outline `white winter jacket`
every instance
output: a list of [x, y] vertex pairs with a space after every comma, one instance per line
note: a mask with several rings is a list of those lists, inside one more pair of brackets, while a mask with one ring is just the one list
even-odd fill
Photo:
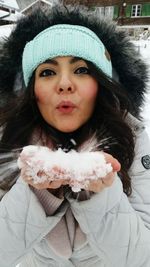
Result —
[[[20, 177], [17, 182], [8, 193], [5, 194], [0, 203], [0, 267], [15, 267], [19, 262], [21, 267], [70, 267], [74, 266], [79, 267], [150, 267], [150, 162], [149, 158], [150, 152], [150, 142], [142, 123], [131, 117], [129, 122], [135, 130], [136, 137], [135, 158], [130, 171], [130, 175], [132, 179], [132, 185], [133, 191], [130, 199], [123, 193], [122, 184], [118, 175], [111, 187], [105, 189], [99, 193], [93, 194], [89, 200], [83, 201], [79, 201], [67, 197], [69, 204], [63, 205], [56, 214], [48, 217], [37, 197], [26, 183]], [[86, 235], [87, 241], [80, 249], [73, 251], [70, 258], [62, 257], [53, 251], [49, 245], [46, 238], [47, 234], [55, 227], [67, 210], [67, 205], [69, 205], [82, 230]]]

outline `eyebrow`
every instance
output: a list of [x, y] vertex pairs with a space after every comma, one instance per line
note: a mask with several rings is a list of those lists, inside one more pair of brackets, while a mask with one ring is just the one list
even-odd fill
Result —
[[44, 64], [45, 63], [49, 63], [54, 65], [58, 65], [57, 61], [56, 61], [53, 59], [48, 59], [42, 63]]
[[[68, 62], [71, 64], [73, 64], [79, 61], [83, 61], [84, 59], [78, 57], [75, 57], [71, 58], [72, 59]], [[48, 59], [44, 62], [42, 63], [49, 63], [54, 65], [57, 66], [58, 64], [57, 60], [52, 59]]]
[[70, 62], [71, 64], [75, 63], [79, 61], [85, 61], [81, 58], [77, 57], [72, 57], [74, 58], [71, 58]]

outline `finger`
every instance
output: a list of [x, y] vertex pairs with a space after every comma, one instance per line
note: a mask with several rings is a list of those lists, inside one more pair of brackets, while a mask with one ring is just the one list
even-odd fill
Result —
[[115, 174], [116, 173], [112, 172], [107, 175], [107, 176], [103, 178], [99, 178], [98, 180], [94, 180], [90, 182], [88, 186], [88, 190], [94, 192], [99, 192], [103, 190], [104, 188], [109, 187], [113, 184], [115, 178]]
[[118, 160], [114, 158], [112, 163], [112, 167], [114, 171], [115, 172], [119, 172], [121, 168], [121, 165]]
[[33, 187], [40, 190], [48, 188], [49, 184], [48, 186], [48, 183], [35, 183], [32, 181], [31, 181], [26, 182]]
[[69, 183], [69, 179], [66, 179], [62, 181], [62, 185], [68, 185]]
[[48, 188], [52, 189], [56, 189], [60, 187], [61, 187], [62, 183], [62, 180], [57, 180], [49, 182], [47, 189]]
[[103, 184], [108, 187], [111, 186], [115, 178], [115, 174], [116, 173], [113, 172], [109, 173], [106, 177], [102, 178], [101, 179]]
[[113, 156], [107, 153], [104, 153], [105, 158], [107, 163], [111, 163], [113, 170], [117, 172], [120, 171], [121, 167], [121, 165], [118, 160], [113, 157]]
[[[91, 181], [89, 185], [88, 186], [88, 190], [93, 192], [97, 193], [103, 190], [106, 186], [102, 181], [101, 179], [97, 179], [99, 180], [95, 180]], [[87, 191], [87, 188], [86, 189]]]

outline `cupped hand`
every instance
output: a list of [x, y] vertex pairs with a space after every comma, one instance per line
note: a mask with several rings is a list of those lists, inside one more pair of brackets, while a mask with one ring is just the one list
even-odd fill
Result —
[[104, 177], [101, 177], [98, 179], [93, 180], [89, 182], [88, 187], [85, 188], [85, 190], [86, 190], [97, 193], [103, 190], [104, 188], [109, 187], [113, 184], [115, 177], [116, 172], [119, 172], [121, 168], [121, 166], [117, 159], [114, 158], [114, 157], [107, 153], [103, 152], [105, 158], [107, 163], [111, 163], [112, 169], [113, 169], [112, 172], [111, 172]]
[[[71, 184], [70, 183], [70, 178], [72, 177], [67, 176], [67, 174], [65, 170], [57, 166], [54, 166], [52, 170], [52, 179], [49, 179], [52, 181], [47, 180], [43, 182], [42, 180], [40, 183], [35, 183], [33, 179], [31, 177], [27, 176], [27, 173], [23, 170], [25, 169], [21, 169], [21, 176], [28, 184], [37, 189], [57, 189], [61, 187], [62, 186]], [[99, 177], [101, 178], [90, 181], [86, 188], [81, 188], [83, 189], [94, 192], [99, 192], [105, 188], [111, 186], [115, 178], [115, 173], [119, 171], [121, 167], [120, 164], [117, 159], [116, 159], [112, 156], [109, 154], [103, 152], [105, 158], [107, 163], [111, 163], [111, 164], [113, 171], [108, 174], [108, 175], [104, 177]], [[56, 179], [54, 179], [54, 174], [56, 175]]]
[[[21, 176], [25, 182], [32, 186], [33, 187], [40, 190], [45, 189], [57, 189], [61, 187], [62, 185], [66, 185], [68, 184], [68, 180], [66, 179], [56, 179], [52, 181], [47, 180], [43, 182], [43, 181], [39, 183], [35, 183], [35, 182], [32, 178], [32, 177], [27, 176], [23, 169], [21, 169]], [[60, 168], [55, 166], [52, 170], [53, 171], [54, 171], [56, 175], [61, 176], [62, 174], [62, 178], [65, 173], [65, 171], [61, 169]]]

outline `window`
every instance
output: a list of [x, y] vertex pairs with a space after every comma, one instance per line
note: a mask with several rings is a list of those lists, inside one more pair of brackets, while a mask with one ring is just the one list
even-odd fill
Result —
[[113, 19], [114, 13], [114, 6], [108, 6], [106, 7], [97, 7], [96, 10], [97, 8], [97, 12], [101, 17], [105, 16], [103, 17], [109, 17], [107, 18]]
[[98, 16], [99, 14], [101, 18], [102, 17], [106, 14], [105, 13], [104, 7], [97, 7], [96, 9]]
[[112, 6], [109, 6], [105, 7], [105, 16], [111, 19], [113, 19], [114, 11], [114, 7]]
[[132, 17], [137, 17], [141, 16], [142, 7], [143, 6], [139, 4], [137, 5], [132, 5], [132, 9], [131, 14]]

